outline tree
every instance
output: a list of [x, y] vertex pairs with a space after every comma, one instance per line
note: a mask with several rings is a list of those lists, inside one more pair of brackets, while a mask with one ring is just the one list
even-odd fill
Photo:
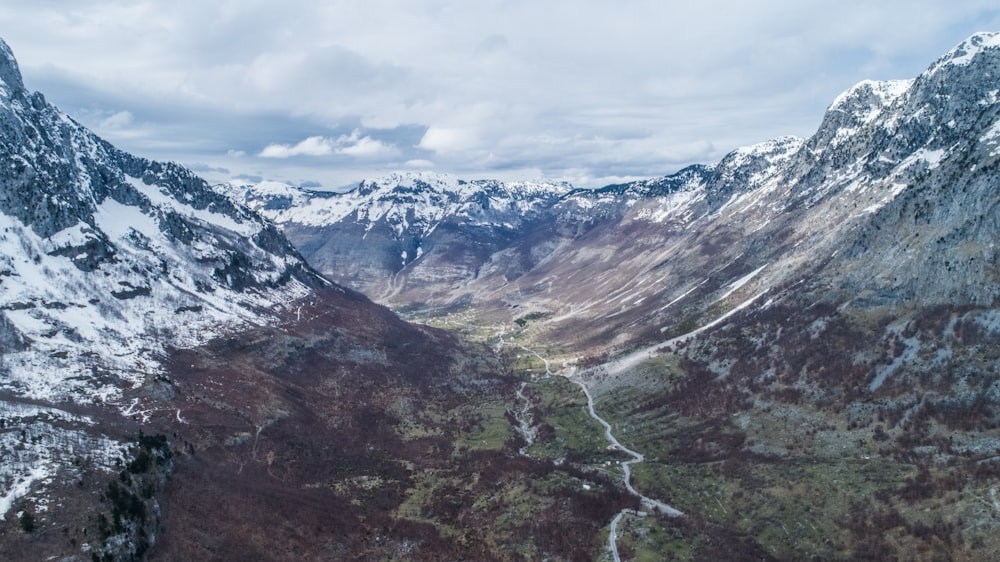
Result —
[[18, 517], [22, 530], [26, 533], [32, 533], [35, 529], [35, 525], [34, 518], [30, 511], [25, 508], [19, 513]]

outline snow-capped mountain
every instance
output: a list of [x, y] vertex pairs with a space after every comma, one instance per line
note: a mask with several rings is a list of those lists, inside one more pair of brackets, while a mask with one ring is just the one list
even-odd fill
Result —
[[427, 238], [446, 220], [460, 220], [475, 226], [504, 226], [506, 220], [520, 220], [571, 189], [567, 184], [521, 182], [505, 183], [493, 180], [466, 181], [446, 174], [409, 172], [391, 174], [380, 178], [364, 180], [354, 188], [344, 193], [311, 191], [273, 182], [265, 182], [248, 187], [230, 186], [235, 197], [266, 215], [279, 225], [294, 224], [318, 227], [329, 226], [349, 218], [362, 226], [366, 233], [384, 223], [397, 238]]
[[[604, 392], [636, 438], [659, 456], [671, 490], [753, 490], [750, 501], [722, 491], [724, 509], [739, 516], [738, 528], [757, 535], [776, 559], [803, 559], [822, 551], [821, 557], [851, 559], [989, 558], [998, 550], [995, 495], [1000, 437], [1000, 380], [996, 374], [1000, 339], [1000, 167], [1000, 99], [1000, 34], [984, 33], [969, 38], [911, 81], [863, 82], [833, 101], [816, 134], [754, 173], [755, 181], [723, 192], [712, 205], [691, 207], [707, 213], [688, 224], [689, 232], [666, 236], [661, 242], [674, 250], [654, 258], [613, 317], [590, 311], [574, 327], [596, 351], [612, 338], [606, 324], [640, 335], [584, 377]], [[563, 336], [571, 333], [565, 318], [553, 317], [538, 327]], [[795, 514], [776, 517], [772, 536], [759, 522], [777, 513]], [[553, 298], [538, 303], [557, 312], [561, 305]], [[697, 495], [678, 507], [705, 505]], [[609, 251], [616, 269], [622, 267], [618, 252]], [[596, 240], [591, 248], [620, 248]], [[722, 513], [716, 521], [735, 520]]]
[[[473, 274], [418, 286], [410, 283], [420, 269], [419, 261], [397, 276], [374, 276], [370, 284], [409, 281], [399, 292], [382, 297], [393, 306], [463, 310], [462, 323], [506, 326], [531, 340], [530, 347], [552, 350], [592, 386], [600, 407], [615, 414], [623, 431], [659, 459], [645, 472], [644, 483], [680, 500], [680, 508], [707, 513], [714, 522], [734, 525], [760, 540], [777, 559], [803, 559], [816, 554], [835, 559], [918, 559], [924, 551], [943, 558], [986, 559], [1000, 548], [995, 501], [1000, 429], [1000, 213], [1000, 33], [973, 35], [912, 80], [860, 83], [833, 100], [816, 132], [807, 139], [781, 138], [737, 150], [714, 165], [686, 171], [663, 191], [646, 192], [639, 186], [563, 194], [496, 247]], [[358, 234], [326, 242], [332, 247], [365, 244]]]
[[[148, 161], [117, 150], [44, 101], [42, 95], [25, 92], [11, 50], [0, 45], [0, 560], [186, 560], [495, 559], [517, 549], [553, 559], [579, 559], [594, 549], [583, 537], [594, 537], [612, 513], [637, 503], [601, 477], [583, 490], [578, 469], [508, 454], [507, 439], [481, 440], [484, 425], [504, 431], [506, 398], [515, 395], [514, 382], [487, 349], [461, 344], [444, 332], [408, 324], [362, 295], [330, 283], [313, 270], [273, 224], [179, 166]], [[418, 203], [426, 198], [484, 229], [499, 228], [505, 216], [529, 212], [535, 186], [482, 183], [490, 197], [455, 180], [402, 179], [390, 187]], [[416, 498], [409, 491], [482, 478], [472, 493], [483, 498], [496, 496], [498, 475], [516, 485], [533, 475], [557, 471], [566, 474], [533, 494], [525, 518], [509, 522], [506, 509], [461, 508], [470, 515], [458, 537], [440, 530], [466, 517], [437, 501], [448, 492]], [[446, 227], [444, 214], [400, 214], [379, 206], [376, 184], [361, 186], [371, 196], [369, 237], [432, 236]], [[543, 524], [555, 541], [520, 531]], [[524, 208], [514, 211], [494, 208], [503, 197]], [[565, 513], [568, 500], [598, 507]]]
[[489, 255], [521, 232], [524, 224], [534, 221], [559, 198], [572, 190], [565, 184], [481, 180], [467, 181], [443, 174], [427, 173], [400, 173], [363, 181], [347, 193], [316, 192], [271, 182], [248, 186], [227, 186], [224, 191], [236, 200], [253, 208], [279, 225], [313, 266], [337, 281], [371, 294], [388, 295], [397, 292], [409, 283], [421, 286], [447, 284], [472, 278]]
[[[158, 364], [166, 346], [187, 346], [207, 340], [231, 327], [258, 322], [275, 306], [303, 295], [321, 282], [273, 225], [211, 190], [204, 181], [177, 165], [152, 162], [120, 152], [47, 103], [42, 95], [24, 90], [15, 60], [4, 44], [0, 56], [0, 122], [3, 169], [0, 173], [0, 335], [5, 343], [1, 389], [35, 399], [89, 401], [119, 399], [122, 386], [133, 386], [161, 372]], [[114, 373], [106, 377], [91, 377], [94, 369]]]
[[[292, 241], [329, 276], [353, 284], [392, 306], [475, 307], [479, 311], [543, 310], [577, 332], [581, 321], [595, 326], [594, 341], [621, 342], [634, 337], [649, 337], [677, 322], [678, 305], [690, 304], [700, 295], [708, 306], [750, 272], [760, 272], [744, 290], [790, 284], [822, 267], [837, 272], [837, 283], [861, 294], [939, 302], [990, 303], [995, 297], [991, 223], [992, 173], [998, 141], [997, 36], [981, 33], [962, 43], [913, 80], [860, 82], [833, 101], [816, 133], [808, 139], [784, 137], [736, 150], [714, 165], [693, 167], [665, 178], [595, 190], [545, 189], [527, 205], [500, 204], [509, 211], [478, 236], [465, 235], [464, 244], [435, 242], [479, 224], [447, 201], [471, 201], [482, 184], [465, 183], [463, 196], [430, 198], [431, 189], [414, 189], [415, 181], [396, 178], [364, 185], [344, 196], [323, 196], [323, 201], [337, 201], [337, 212], [320, 219], [314, 204], [300, 206], [301, 192], [287, 187], [283, 206], [249, 190], [247, 199], [280, 222]], [[373, 224], [367, 217], [385, 217], [385, 236], [372, 238]], [[378, 193], [379, 211], [373, 213], [372, 194]], [[959, 246], [964, 257], [958, 261], [951, 255]], [[373, 187], [401, 183], [399, 190]]]
[[[503, 550], [581, 559], [608, 518], [596, 508], [616, 499], [611, 486], [599, 497], [567, 455], [540, 463], [502, 441], [504, 400], [521, 381], [497, 376], [493, 358], [469, 355], [447, 334], [407, 324], [357, 294], [326, 285], [302, 260], [397, 307], [462, 310], [462, 322], [502, 327], [585, 382], [617, 433], [645, 457], [634, 483], [705, 519], [693, 525], [781, 559], [985, 558], [1000, 549], [996, 478], [1000, 471], [1000, 255], [1000, 33], [971, 36], [912, 80], [858, 83], [833, 101], [815, 134], [805, 139], [783, 137], [736, 150], [714, 165], [690, 167], [670, 176], [587, 191], [560, 184], [465, 181], [437, 174], [399, 174], [364, 182], [345, 194], [315, 192], [272, 183], [211, 188], [180, 166], [150, 162], [118, 151], [24, 88], [10, 50], [0, 48], [0, 520], [37, 513], [47, 535], [30, 543], [33, 558], [140, 557], [157, 531], [161, 497], [179, 507], [164, 510], [167, 558], [204, 559], [226, 552], [251, 560], [276, 556], [276, 543], [289, 558], [400, 557], [487, 559]], [[534, 508], [522, 484], [541, 475], [560, 497], [535, 510], [551, 522], [544, 540], [535, 541], [538, 520], [511, 522], [510, 512]], [[22, 557], [29, 540], [0, 524], [0, 557]], [[172, 450], [187, 457], [173, 487], [160, 496]], [[527, 540], [515, 549], [467, 530], [464, 524]], [[536, 406], [570, 399], [551, 385]], [[580, 523], [597, 530], [563, 541]], [[278, 518], [285, 523], [278, 534], [259, 532]], [[134, 433], [155, 427], [160, 437]]]
[[[74, 496], [62, 493], [78, 479], [77, 494], [96, 494], [91, 488], [105, 485], [96, 475], [117, 473], [136, 450], [126, 435], [135, 431], [132, 420], [144, 421], [163, 406], [155, 399], [172, 393], [168, 369], [172, 352], [272, 321], [296, 300], [329, 283], [312, 270], [274, 225], [212, 190], [205, 182], [181, 166], [150, 161], [119, 151], [46, 102], [42, 94], [25, 91], [16, 61], [7, 45], [0, 40], [0, 520], [12, 521], [29, 499], [36, 516], [61, 501], [75, 506]], [[136, 552], [148, 531], [116, 521], [105, 537], [103, 554], [121, 556]], [[143, 454], [166, 460], [162, 442], [144, 441]], [[67, 522], [94, 509], [68, 510]], [[0, 557], [19, 559], [16, 547]], [[157, 486], [136, 476], [135, 486]], [[102, 539], [94, 533], [86, 541]]]

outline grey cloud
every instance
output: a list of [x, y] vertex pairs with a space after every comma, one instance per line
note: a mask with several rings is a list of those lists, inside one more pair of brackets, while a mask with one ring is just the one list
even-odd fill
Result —
[[258, 183], [263, 181], [263, 177], [259, 175], [239, 174], [232, 176], [235, 180], [243, 180], [252, 183]]
[[[192, 163], [217, 176], [231, 173], [295, 182], [305, 177], [324, 185], [340, 185], [396, 168], [433, 166], [438, 170], [478, 176], [543, 174], [599, 182], [606, 178], [664, 174], [695, 161], [714, 161], [733, 148], [783, 134], [809, 135], [834, 97], [860, 79], [909, 78], [974, 31], [1000, 29], [1000, 11], [987, 0], [912, 0], [809, 2], [771, 0], [749, 3], [715, 0], [683, 4], [638, 0], [612, 4], [595, 0], [440, 2], [435, 0], [347, 2], [222, 3], [82, 0], [55, 10], [51, 3], [13, 1], [0, 10], [0, 28], [18, 57], [28, 85], [123, 148], [148, 157]], [[266, 160], [257, 156], [269, 145], [294, 147], [310, 137], [332, 140], [329, 155]], [[358, 142], [338, 146], [336, 140], [356, 132]]]
[[205, 164], [195, 163], [191, 163], [186, 166], [193, 171], [201, 173], [208, 173], [228, 175], [232, 173], [228, 168], [212, 166]]
[[486, 54], [500, 51], [508, 47], [508, 41], [505, 35], [495, 34], [489, 36], [482, 40], [477, 47], [477, 52]]

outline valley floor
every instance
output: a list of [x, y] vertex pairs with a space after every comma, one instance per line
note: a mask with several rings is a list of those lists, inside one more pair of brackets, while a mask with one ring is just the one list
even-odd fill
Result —
[[[567, 460], [629, 480], [627, 488], [642, 497], [642, 509], [626, 508], [607, 521], [602, 533], [607, 539], [603, 555], [607, 560], [799, 559], [885, 560], [984, 560], [999, 548], [1000, 506], [995, 499], [1000, 481], [995, 451], [960, 448], [958, 440], [948, 444], [940, 439], [966, 439], [962, 431], [952, 433], [932, 417], [916, 425], [887, 413], [867, 421], [851, 413], [761, 394], [739, 404], [716, 388], [710, 392], [695, 386], [701, 374], [662, 343], [641, 354], [619, 354], [628, 365], [611, 361], [584, 367], [565, 349], [536, 342], [530, 325], [478, 327], [457, 316], [429, 319], [466, 337], [491, 343], [523, 382], [515, 400], [529, 399], [531, 406], [511, 406], [528, 412], [533, 441], [522, 451], [534, 458]], [[908, 416], [927, 415], [919, 399], [902, 409]], [[650, 497], [668, 500], [661, 510], [652, 509]], [[996, 433], [987, 425], [977, 439]], [[521, 435], [528, 430], [520, 417]]]

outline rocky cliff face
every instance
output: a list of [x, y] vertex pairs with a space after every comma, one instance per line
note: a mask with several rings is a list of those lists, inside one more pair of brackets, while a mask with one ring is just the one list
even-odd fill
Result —
[[4, 349], [5, 389], [38, 399], [111, 400], [122, 383], [98, 384], [90, 370], [113, 368], [116, 373], [130, 372], [125, 385], [138, 384], [157, 373], [158, 358], [167, 346], [202, 341], [226, 328], [255, 322], [267, 315], [269, 309], [323, 283], [281, 234], [253, 213], [210, 189], [205, 182], [180, 166], [149, 161], [117, 150], [44, 101], [43, 95], [24, 91], [15, 59], [3, 45], [0, 64], [0, 157], [4, 163], [0, 175], [0, 248], [0, 309], [7, 340], [22, 345]]
[[[858, 84], [833, 103], [817, 133], [770, 170], [755, 189], [736, 191], [701, 222], [702, 234], [689, 240], [695, 247], [712, 248], [718, 268], [714, 274], [667, 278], [695, 288], [667, 306], [661, 333], [647, 336], [651, 345], [619, 356], [583, 375], [604, 390], [607, 407], [629, 422], [638, 440], [663, 460], [646, 482], [694, 509], [704, 503], [687, 489], [715, 490], [726, 510], [711, 517], [755, 533], [776, 557], [793, 559], [817, 552], [857, 559], [944, 557], [977, 559], [996, 549], [996, 504], [980, 500], [994, 497], [1000, 440], [1000, 389], [996, 369], [998, 338], [998, 189], [996, 132], [1000, 118], [996, 84], [1000, 34], [981, 34], [968, 39], [912, 81]], [[778, 514], [772, 536], [759, 521]], [[720, 236], [728, 236], [724, 247], [709, 245]], [[691, 257], [668, 258], [677, 268]], [[823, 544], [833, 533], [841, 537], [836, 545]]]
[[[526, 207], [506, 205], [507, 214], [482, 223], [434, 198], [414, 199], [413, 187], [384, 190], [378, 201], [387, 209], [384, 226], [375, 226], [359, 193], [333, 197], [343, 209], [322, 219], [300, 204], [268, 212], [260, 189], [245, 196], [280, 222], [290, 236], [329, 275], [355, 284], [392, 306], [454, 310], [470, 306], [490, 318], [510, 320], [527, 311], [544, 312], [554, 319], [547, 324], [557, 333], [580, 330], [595, 345], [655, 337], [738, 286], [762, 292], [824, 273], [832, 286], [871, 306], [916, 299], [925, 304], [963, 303], [989, 305], [996, 299], [993, 193], [997, 138], [996, 40], [992, 34], [972, 36], [914, 80], [860, 83], [834, 100], [816, 133], [808, 139], [781, 138], [736, 150], [714, 166], [692, 168], [666, 178], [590, 191], [541, 189]], [[446, 217], [413, 235], [407, 215]], [[480, 184], [466, 184], [469, 202], [477, 189], [486, 198], [490, 191]]]
[[142, 557], [156, 533], [159, 514], [158, 494], [172, 465], [170, 443], [163, 437], [142, 436], [143, 425], [163, 413], [163, 400], [177, 395], [169, 370], [172, 352], [272, 321], [295, 301], [331, 284], [314, 272], [274, 226], [211, 189], [205, 182], [180, 166], [150, 161], [119, 151], [46, 102], [42, 94], [25, 91], [16, 61], [7, 45], [0, 41], [0, 556], [9, 560], [67, 556], [71, 559]]
[[364, 181], [348, 193], [338, 194], [301, 190], [281, 184], [265, 183], [254, 186], [229, 186], [225, 192], [275, 221], [315, 267], [337, 281], [384, 300], [393, 299], [402, 292], [413, 295], [425, 289], [432, 295], [449, 286], [475, 278], [479, 270], [494, 252], [505, 247], [570, 188], [565, 185], [534, 183], [506, 183], [489, 180], [466, 181], [445, 175], [426, 173], [406, 173]]

